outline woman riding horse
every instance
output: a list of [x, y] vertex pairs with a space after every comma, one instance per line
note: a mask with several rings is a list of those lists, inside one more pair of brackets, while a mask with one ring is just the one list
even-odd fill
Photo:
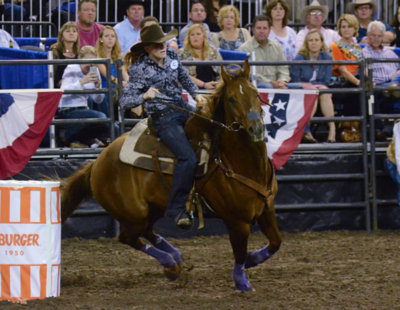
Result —
[[131, 47], [132, 65], [129, 70], [129, 80], [123, 92], [120, 103], [123, 108], [133, 108], [145, 103], [147, 113], [152, 119], [153, 126], [161, 140], [172, 152], [177, 160], [174, 170], [172, 187], [165, 216], [175, 218], [176, 225], [181, 228], [188, 228], [191, 224], [190, 218], [186, 212], [186, 202], [193, 185], [198, 161], [194, 152], [184, 132], [184, 127], [188, 117], [182, 112], [168, 107], [165, 102], [194, 111], [193, 107], [187, 104], [182, 97], [182, 86], [199, 102], [205, 103], [205, 99], [200, 95], [196, 95], [198, 88], [192, 81], [183, 67], [177, 54], [173, 49], [167, 49], [166, 42], [179, 34], [175, 28], [165, 36], [158, 23], [143, 28], [141, 32], [141, 42]]

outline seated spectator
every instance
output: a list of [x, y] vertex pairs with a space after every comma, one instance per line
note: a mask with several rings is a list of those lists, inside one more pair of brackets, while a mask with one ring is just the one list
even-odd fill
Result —
[[[369, 43], [366, 41], [367, 31], [368, 25], [373, 21], [371, 17], [373, 13], [377, 11], [377, 6], [376, 2], [369, 0], [357, 0], [353, 3], [349, 3], [347, 9], [348, 13], [353, 14], [357, 17], [360, 26], [358, 31], [357, 42], [364, 43]], [[383, 22], [385, 27], [385, 35], [383, 41], [385, 45], [390, 45], [395, 38], [395, 34], [392, 28], [385, 22]]]
[[101, 30], [104, 26], [95, 22], [97, 13], [97, 0], [81, 0], [78, 5], [78, 21], [74, 22], [78, 27], [81, 47], [88, 45], [95, 47], [99, 34]]
[[114, 26], [116, 32], [122, 49], [122, 55], [129, 51], [130, 47], [136, 43], [137, 43], [140, 38], [140, 23], [143, 18], [146, 10], [148, 12], [149, 1], [137, 0], [127, 0], [126, 3], [126, 10], [127, 18], [123, 21]]
[[[365, 58], [382, 59], [398, 59], [397, 55], [390, 49], [383, 47], [383, 43], [385, 32], [385, 26], [382, 22], [375, 21], [368, 24], [367, 34], [368, 40], [370, 43], [365, 45], [362, 51]], [[373, 79], [377, 86], [388, 87], [398, 87], [400, 83], [400, 64], [398, 63], [389, 62], [387, 63], [372, 63], [372, 71]]]
[[[337, 42], [330, 45], [333, 60], [339, 61], [354, 60], [359, 60], [363, 58], [361, 47], [358, 44], [354, 43], [354, 39], [357, 35], [358, 27], [359, 27], [357, 18], [355, 16], [348, 14], [343, 14], [339, 20], [337, 26], [341, 39]], [[333, 68], [333, 81], [330, 86], [332, 88], [352, 88], [360, 86], [359, 71], [359, 65], [335, 65]], [[341, 93], [333, 95], [333, 102], [338, 103], [343, 103], [343, 115], [360, 115], [359, 95], [357, 94], [350, 95], [348, 94]]]
[[[80, 47], [79, 30], [77, 26], [72, 22], [68, 22], [62, 26], [58, 34], [57, 42], [49, 47], [53, 54], [53, 59], [77, 59], [79, 53]], [[54, 69], [54, 85], [56, 88], [60, 88], [64, 71], [67, 65], [57, 65]]]
[[[111, 63], [111, 80], [114, 85], [118, 83], [117, 76], [118, 78], [118, 73], [115, 67], [114, 68], [114, 63], [117, 59], [122, 58], [121, 51], [121, 47], [118, 41], [117, 35], [114, 29], [110, 26], [105, 26], [101, 31], [96, 46], [98, 58], [106, 58], [110, 59]], [[104, 101], [100, 104], [93, 107], [97, 110], [104, 113], [105, 115], [109, 116], [108, 103], [108, 95], [106, 95]], [[105, 65], [100, 64], [98, 67], [101, 75], [102, 83], [102, 88], [107, 88], [107, 71]], [[122, 75], [122, 85], [124, 88], [129, 78], [128, 73], [123, 66]]]
[[395, 33], [396, 38], [395, 39], [392, 43], [396, 47], [400, 47], [400, 6], [399, 6], [394, 16], [391, 26]]
[[[140, 30], [147, 26], [149, 26], [153, 24], [158, 24], [159, 26], [159, 22], [158, 19], [152, 16], [148, 16], [144, 18], [143, 18], [140, 23]], [[172, 49], [178, 52], [179, 47], [178, 46], [176, 38], [174, 38], [172, 39], [167, 41], [167, 47]], [[140, 38], [139, 40], [141, 40]]]
[[[179, 49], [178, 55], [181, 60], [195, 61], [204, 60], [208, 61], [213, 60], [222, 60], [222, 57], [216, 48], [210, 46], [209, 43], [206, 32], [203, 26], [199, 24], [196, 24], [190, 27], [186, 38], [183, 44], [183, 48]], [[190, 77], [196, 86], [205, 89], [215, 89], [218, 80], [220, 76], [220, 66], [184, 66]]]
[[247, 29], [243, 28], [238, 28], [240, 24], [240, 17], [239, 12], [236, 7], [230, 5], [222, 8], [219, 12], [219, 26], [221, 30], [218, 34], [213, 34], [213, 45], [218, 48], [225, 50], [229, 50], [233, 51], [238, 50], [240, 46], [251, 38], [251, 36]]
[[333, 42], [337, 42], [340, 38], [340, 35], [336, 31], [322, 27], [322, 25], [326, 20], [328, 16], [329, 10], [328, 6], [324, 5], [320, 5], [318, 1], [314, 0], [310, 5], [303, 8], [301, 12], [301, 19], [302, 23], [306, 23], [307, 25], [304, 29], [300, 30], [297, 35], [297, 46], [302, 46], [302, 45], [307, 34], [310, 30], [315, 29], [319, 30], [324, 38], [325, 44], [329, 47]]
[[[363, 58], [361, 47], [352, 40], [356, 36], [359, 27], [358, 20], [353, 15], [347, 14], [343, 14], [339, 20], [337, 26], [341, 39], [337, 42], [332, 43], [330, 46], [333, 60], [359, 60]], [[358, 87], [360, 84], [358, 68], [359, 70], [359, 65], [335, 65], [333, 69], [333, 76], [342, 77], [346, 80], [342, 87]]]
[[[327, 89], [332, 73], [332, 66], [310, 65], [302, 65], [298, 66], [292, 66], [290, 70], [292, 82], [300, 83], [306, 89]], [[320, 61], [327, 60], [331, 61], [332, 57], [327, 53], [328, 49], [324, 42], [324, 38], [318, 30], [312, 29], [307, 35], [303, 44], [294, 60], [305, 60]], [[331, 94], [321, 94], [318, 99], [322, 114], [326, 117], [334, 117], [334, 111]], [[329, 132], [327, 142], [335, 142], [336, 140], [335, 122], [328, 122]], [[303, 139], [306, 142], [314, 142], [315, 139], [308, 128]], [[316, 104], [313, 111], [312, 115], [313, 117], [317, 109], [317, 104]]]
[[[259, 15], [254, 18], [252, 30], [253, 32], [253, 37], [239, 48], [239, 51], [244, 52], [251, 52], [255, 51], [257, 61], [286, 61], [281, 47], [279, 43], [268, 39], [270, 31], [270, 26], [272, 23], [271, 19], [265, 15]], [[290, 79], [289, 67], [280, 65], [278, 66], [257, 66], [256, 73], [257, 71], [257, 88], [271, 88], [282, 89], [293, 88], [302, 89], [303, 87], [299, 84], [293, 83], [289, 83]]]
[[[121, 47], [115, 29], [110, 26], [105, 26], [101, 31], [96, 46], [98, 58], [106, 58], [110, 59], [111, 63], [111, 79], [114, 84], [118, 83], [117, 76], [117, 72], [114, 66], [114, 62], [118, 59], [122, 59], [121, 51]], [[106, 81], [107, 74], [105, 65], [98, 65], [99, 70], [101, 75], [102, 83], [102, 88], [107, 88], [107, 79]], [[122, 84], [124, 88], [129, 78], [128, 74], [126, 70], [122, 70], [123, 79]]]
[[[59, 109], [55, 118], [63, 119], [98, 118], [104, 119], [107, 116], [103, 113], [89, 109], [88, 104], [89, 97], [91, 97], [95, 103], [100, 104], [104, 99], [104, 94], [64, 94], [60, 102]], [[61, 137], [65, 145], [83, 147], [87, 145], [91, 146], [96, 144], [105, 145], [101, 142], [103, 138], [103, 142], [109, 138], [109, 124], [74, 124], [65, 126], [65, 132]], [[68, 65], [64, 72], [62, 80], [61, 89], [68, 90], [88, 90], [101, 87], [101, 81], [99, 72], [93, 72], [89, 69], [93, 67], [89, 64], [75, 64]], [[94, 47], [86, 46], [79, 51], [79, 59], [93, 59], [97, 58], [97, 53]], [[119, 136], [119, 127], [115, 125], [116, 136]]]
[[295, 31], [291, 28], [287, 26], [289, 18], [289, 8], [285, 1], [281, 0], [273, 0], [265, 7], [266, 15], [270, 17], [272, 22], [271, 30], [268, 39], [276, 42], [280, 44], [286, 60], [291, 61], [296, 57], [298, 48], [297, 44], [297, 40]]
[[210, 32], [215, 33], [217, 33], [221, 31], [220, 24], [219, 12], [222, 7], [226, 5], [228, 1], [226, 0], [204, 0], [207, 16], [204, 22], [205, 23], [209, 26]]
[[0, 29], [0, 47], [5, 48], [10, 48], [19, 49], [19, 45], [17, 43], [13, 38], [7, 31]]
[[212, 43], [212, 36], [213, 34], [211, 33], [208, 25], [204, 23], [204, 19], [205, 20], [207, 15], [204, 2], [203, 2], [199, 0], [193, 0], [191, 3], [189, 15], [190, 22], [185, 26], [182, 28], [179, 34], [179, 40], [182, 45], [187, 36], [189, 28], [194, 24], [198, 24], [202, 25], [205, 30], [207, 34], [208, 41]]

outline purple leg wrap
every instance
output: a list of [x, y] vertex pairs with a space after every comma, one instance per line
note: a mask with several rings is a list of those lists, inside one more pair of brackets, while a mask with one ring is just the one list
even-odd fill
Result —
[[243, 291], [252, 291], [253, 289], [248, 280], [247, 280], [244, 272], [245, 266], [244, 264], [242, 265], [235, 263], [234, 265], [233, 274], [233, 278], [235, 282], [235, 286], [236, 290]]
[[268, 246], [266, 246], [266, 247], [260, 250], [256, 250], [258, 251], [248, 253], [247, 256], [245, 264], [245, 268], [248, 269], [256, 266], [264, 262], [270, 258], [273, 254], [270, 253], [268, 249]]
[[158, 235], [157, 236], [156, 241], [153, 243], [152, 243], [156, 248], [160, 250], [168, 253], [171, 254], [176, 263], [179, 265], [182, 263], [181, 254], [178, 249], [175, 248], [170, 244], [162, 237]]
[[157, 260], [163, 267], [170, 268], [176, 265], [177, 264], [171, 254], [167, 253], [147, 244], [145, 244], [141, 249], [141, 251], [157, 259]]

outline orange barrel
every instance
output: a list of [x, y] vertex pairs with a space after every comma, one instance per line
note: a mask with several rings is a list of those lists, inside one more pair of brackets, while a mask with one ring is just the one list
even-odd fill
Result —
[[42, 299], [48, 297], [59, 297], [60, 291], [61, 233], [60, 192], [60, 182], [36, 181], [0, 181], [0, 300], [18, 301], [34, 299]]

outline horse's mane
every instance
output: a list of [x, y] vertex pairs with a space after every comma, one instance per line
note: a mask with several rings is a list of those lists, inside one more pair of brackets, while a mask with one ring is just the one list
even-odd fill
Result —
[[[203, 116], [214, 119], [215, 121], [216, 113], [220, 108], [224, 108], [219, 105], [222, 102], [226, 92], [226, 84], [221, 77], [213, 94], [208, 98], [207, 103], [203, 109]], [[231, 78], [231, 81], [237, 81], [242, 78], [248, 78], [243, 75], [244, 73], [242, 69], [238, 68], [239, 69], [233, 68], [228, 68], [227, 71]], [[247, 87], [255, 87], [250, 83], [248, 83]]]
[[[226, 93], [227, 86], [222, 78], [221, 78], [214, 92], [208, 97], [207, 102], [203, 108], [200, 113], [204, 116], [219, 122], [225, 123], [226, 119], [223, 101]], [[211, 141], [211, 151], [210, 149], [211, 156], [216, 156], [219, 151], [219, 134], [221, 128], [217, 127], [219, 129], [208, 131]], [[245, 77], [242, 69], [238, 68], [239, 69], [228, 68], [226, 72], [230, 75], [231, 82], [238, 81], [244, 78], [247, 82], [249, 77]], [[250, 87], [255, 88], [251, 83], [247, 83], [246, 87]]]

